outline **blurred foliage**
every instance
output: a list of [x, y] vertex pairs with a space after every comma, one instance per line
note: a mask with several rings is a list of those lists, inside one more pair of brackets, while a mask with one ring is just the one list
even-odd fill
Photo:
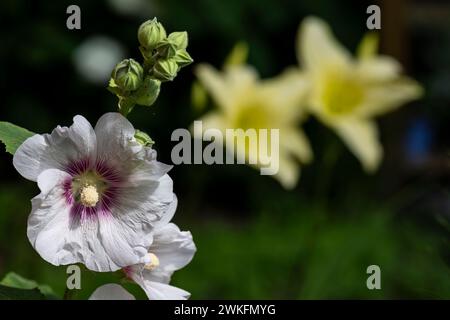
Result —
[[[449, 249], [449, 241], [443, 228], [433, 230], [420, 228], [405, 217], [393, 219], [391, 208], [365, 204], [366, 208], [358, 207], [334, 209], [315, 204], [300, 196], [286, 195], [274, 200], [265, 201], [263, 210], [244, 220], [213, 218], [188, 222], [179, 215], [176, 219], [182, 227], [189, 224], [198, 248], [197, 254], [188, 266], [175, 274], [173, 283], [191, 292], [193, 299], [270, 299], [361, 298], [448, 298], [450, 294], [450, 272], [441, 255]], [[2, 253], [1, 270], [13, 270], [25, 277], [35, 279], [52, 287], [60, 298], [64, 294], [66, 280], [65, 267], [52, 267], [39, 257], [24, 237], [27, 214], [29, 204], [19, 199], [25, 199], [30, 195], [20, 189], [9, 186], [1, 190], [0, 205], [5, 206], [13, 204], [16, 215], [2, 216], [0, 223], [0, 248]], [[75, 292], [74, 299], [88, 298], [98, 285], [110, 282], [123, 282], [123, 273], [96, 273], [84, 270], [82, 274], [82, 290]], [[367, 290], [366, 285], [366, 267], [373, 264], [380, 265], [382, 290]], [[144, 298], [143, 292], [136, 285], [124, 282], [127, 289], [140, 298]]]

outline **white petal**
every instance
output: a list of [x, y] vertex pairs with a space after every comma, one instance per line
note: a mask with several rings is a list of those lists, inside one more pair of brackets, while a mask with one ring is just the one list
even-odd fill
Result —
[[105, 113], [98, 121], [95, 127], [95, 132], [97, 136], [98, 148], [98, 156], [102, 159], [108, 159], [109, 162], [113, 162], [120, 166], [127, 162], [131, 159], [134, 158], [136, 153], [142, 151], [143, 147], [134, 139], [135, 130], [129, 121], [119, 113]]
[[145, 281], [143, 288], [147, 295], [150, 300], [185, 300], [190, 297], [190, 293], [186, 291], [176, 287], [161, 283], [149, 281]]
[[126, 187], [126, 192], [120, 196], [117, 206], [113, 211], [114, 216], [123, 223], [132, 227], [137, 232], [147, 233], [162, 219], [162, 223], [170, 221], [176, 209], [177, 201], [176, 197], [173, 192], [173, 180], [166, 174], [156, 181], [148, 180], [143, 180], [137, 185]]
[[[103, 265], [97, 262], [97, 268], [94, 266], [88, 268], [95, 271], [114, 271], [129, 265], [137, 264], [143, 260], [147, 253], [147, 249], [150, 244], [152, 239], [148, 236], [152, 229], [151, 225], [147, 225], [146, 221], [142, 219], [142, 226], [139, 225], [139, 221], [130, 223], [123, 219], [106, 218], [99, 218], [99, 228], [98, 233], [93, 237], [91, 246], [94, 246], [98, 252], [103, 252], [106, 254], [109, 266]], [[93, 258], [97, 259], [96, 252], [93, 252]]]
[[[84, 263], [88, 269], [101, 272], [114, 271], [126, 266], [139, 263], [143, 260], [152, 241], [152, 237], [148, 235], [154, 229], [145, 212], [140, 211], [139, 206], [135, 205], [133, 211], [121, 213], [125, 218], [118, 219], [113, 216], [103, 216], [102, 212], [98, 216], [82, 219], [77, 219], [66, 201], [62, 185], [70, 176], [60, 170], [50, 169], [43, 172], [38, 178], [38, 184], [43, 192], [32, 200], [32, 211], [29, 217], [27, 233], [29, 240], [38, 253], [47, 261], [55, 265], [64, 265], [76, 263]], [[113, 213], [120, 215], [117, 211]], [[159, 218], [155, 214], [155, 219]]]
[[371, 120], [359, 119], [347, 119], [340, 121], [330, 122], [329, 125], [335, 128], [338, 134], [343, 140], [354, 154], [360, 161], [366, 171], [371, 172], [375, 171], [378, 167], [382, 159], [383, 150], [378, 138], [378, 130], [375, 123]]
[[45, 260], [55, 265], [76, 263], [78, 259], [71, 251], [71, 247], [80, 247], [81, 243], [78, 239], [73, 239], [72, 234], [69, 229], [70, 225], [69, 217], [70, 215], [70, 209], [64, 197], [63, 184], [66, 179], [71, 177], [67, 174], [57, 169], [49, 169], [41, 173], [38, 178], [38, 184], [41, 189], [42, 193], [32, 200], [32, 211], [28, 219], [27, 235], [32, 245]]
[[187, 231], [181, 231], [175, 224], [171, 223], [155, 230], [153, 242], [148, 251], [153, 253], [159, 258], [160, 266], [158, 267], [168, 272], [172, 272], [180, 269], [187, 265], [192, 259], [196, 251], [195, 245], [193, 241], [191, 233]]
[[105, 285], [98, 287], [92, 294], [89, 298], [89, 300], [135, 300], [135, 297], [132, 295], [121, 286], [117, 284], [105, 284]]
[[155, 227], [155, 229], [157, 229], [169, 223], [172, 219], [176, 211], [178, 203], [178, 200], [175, 194], [173, 194], [173, 200], [170, 204], [166, 211], [163, 215], [160, 220], [156, 222]]
[[14, 166], [21, 175], [29, 180], [36, 181], [40, 173], [47, 169], [57, 169], [64, 170], [71, 160], [80, 159], [95, 158], [96, 154], [96, 138], [93, 128], [85, 118], [81, 116], [77, 116], [73, 118], [74, 123], [70, 128], [58, 126], [51, 134], [35, 135], [27, 139], [17, 150], [14, 156], [13, 161]]

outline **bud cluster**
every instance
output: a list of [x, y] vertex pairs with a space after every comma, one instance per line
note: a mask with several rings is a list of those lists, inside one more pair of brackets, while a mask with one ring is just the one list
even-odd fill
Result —
[[144, 58], [146, 66], [155, 79], [162, 81], [172, 81], [176, 76], [179, 70], [183, 67], [194, 62], [186, 50], [188, 43], [188, 37], [187, 32], [173, 32], [168, 35], [161, 23], [160, 24], [155, 17], [153, 20], [146, 21], [139, 27], [138, 34], [138, 39], [140, 44], [139, 48]]
[[143, 65], [132, 59], [126, 59], [118, 63], [114, 69], [109, 84], [108, 89], [119, 98], [119, 108], [122, 114], [127, 115], [133, 108], [136, 104], [146, 106], [152, 105], [156, 100], [160, 92], [161, 82], [170, 81], [174, 79], [181, 68], [194, 62], [186, 50], [188, 43], [188, 37], [187, 32], [173, 32], [168, 35], [161, 23], [155, 18], [145, 22], [139, 27], [138, 34], [139, 47], [144, 59]]

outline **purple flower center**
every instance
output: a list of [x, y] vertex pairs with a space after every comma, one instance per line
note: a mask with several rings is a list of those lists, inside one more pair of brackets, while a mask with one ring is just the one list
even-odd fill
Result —
[[89, 159], [81, 159], [83, 160], [73, 161], [64, 170], [71, 175], [63, 184], [64, 194], [67, 204], [71, 206], [70, 214], [72, 219], [77, 220], [101, 216], [109, 216], [113, 207], [118, 204], [119, 195], [120, 195], [124, 181], [118, 170], [108, 165], [105, 160], [99, 160], [93, 161]]

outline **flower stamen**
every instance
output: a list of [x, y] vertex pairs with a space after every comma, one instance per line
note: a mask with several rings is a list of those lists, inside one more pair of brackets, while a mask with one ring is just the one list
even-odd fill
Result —
[[160, 264], [159, 259], [156, 255], [152, 253], [148, 253], [149, 261], [147, 264], [145, 264], [144, 268], [151, 271], [158, 267]]
[[80, 201], [84, 206], [89, 207], [95, 207], [99, 200], [99, 194], [96, 187], [93, 185], [86, 184], [86, 185], [82, 187], [80, 194]]

